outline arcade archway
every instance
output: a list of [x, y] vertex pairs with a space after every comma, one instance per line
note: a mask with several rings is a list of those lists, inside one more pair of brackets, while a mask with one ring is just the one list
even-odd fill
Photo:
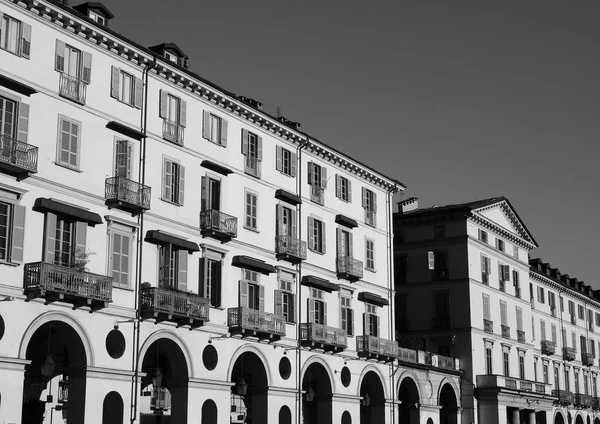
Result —
[[232, 407], [239, 408], [241, 415], [245, 415], [245, 419], [244, 423], [251, 424], [266, 423], [268, 415], [267, 378], [265, 367], [261, 359], [254, 352], [244, 352], [237, 358], [232, 370], [231, 381], [234, 385], [232, 388]]
[[405, 377], [402, 381], [399, 391], [399, 399], [400, 403], [399, 410], [400, 423], [420, 423], [419, 414], [420, 402], [418, 389], [414, 380], [410, 377]]
[[374, 371], [370, 371], [365, 374], [360, 387], [361, 404], [360, 411], [360, 424], [375, 424], [385, 422], [385, 397], [383, 385], [379, 376]]
[[458, 404], [456, 395], [454, 390], [450, 384], [446, 383], [442, 388], [440, 393], [439, 404], [441, 406], [440, 413], [440, 424], [457, 424], [457, 410]]
[[332, 402], [331, 397], [332, 391], [332, 387], [328, 372], [322, 364], [315, 362], [308, 366], [304, 374], [302, 382], [302, 388], [305, 393], [303, 399], [303, 414], [304, 420], [303, 424], [332, 424]]

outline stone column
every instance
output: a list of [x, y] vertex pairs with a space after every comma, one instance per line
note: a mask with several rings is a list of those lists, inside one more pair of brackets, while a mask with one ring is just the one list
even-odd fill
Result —
[[511, 412], [510, 413], [510, 424], [521, 424], [520, 421], [520, 412], [518, 408], [512, 408]]
[[528, 411], [527, 412], [528, 420], [528, 424], [536, 424], [536, 413], [534, 410], [530, 410]]

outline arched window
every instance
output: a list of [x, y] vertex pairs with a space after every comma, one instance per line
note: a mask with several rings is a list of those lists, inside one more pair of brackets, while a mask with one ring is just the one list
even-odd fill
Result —
[[350, 413], [348, 411], [344, 411], [344, 412], [342, 415], [341, 424], [352, 424], [352, 421]]
[[209, 399], [204, 402], [202, 409], [202, 413], [201, 424], [217, 424], [217, 407], [214, 401]]
[[290, 408], [285, 405], [281, 407], [279, 414], [279, 424], [290, 424], [292, 423], [291, 414]]
[[103, 409], [102, 424], [123, 424], [123, 420], [124, 406], [122, 398], [120, 394], [114, 391], [110, 391], [106, 396], [103, 403]]

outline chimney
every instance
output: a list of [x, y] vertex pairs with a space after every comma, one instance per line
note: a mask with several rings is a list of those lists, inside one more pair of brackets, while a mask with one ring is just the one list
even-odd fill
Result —
[[398, 212], [402, 215], [404, 214], [418, 209], [418, 198], [414, 197], [412, 197], [402, 201], [398, 202]]

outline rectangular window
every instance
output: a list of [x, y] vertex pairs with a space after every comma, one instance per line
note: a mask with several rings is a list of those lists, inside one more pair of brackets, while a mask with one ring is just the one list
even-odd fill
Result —
[[209, 110], [203, 110], [203, 138], [204, 138], [213, 143], [226, 147], [227, 145], [227, 141], [228, 125], [227, 120], [208, 111]]
[[479, 229], [478, 230], [478, 239], [484, 243], [488, 244], [488, 234], [486, 231]]
[[43, 250], [44, 254], [44, 261], [53, 264], [73, 268], [79, 271], [85, 271], [88, 253], [86, 251], [87, 223], [75, 221], [71, 216], [59, 216], [53, 213], [47, 212], [45, 216], [45, 234]]
[[159, 287], [186, 292], [187, 290], [187, 266], [188, 252], [184, 250], [181, 250], [176, 246], [170, 244], [166, 244], [159, 247]]
[[538, 380], [538, 358], [534, 358], [534, 369], [533, 367], [534, 373], [534, 381], [537, 382]]
[[517, 330], [522, 331], [523, 331], [523, 317], [522, 308], [518, 307], [516, 307], [516, 316], [517, 326]]
[[91, 83], [92, 55], [89, 53], [81, 51], [58, 39], [56, 40], [55, 61], [55, 70], [60, 73], [59, 86], [59, 94], [63, 97], [67, 98], [81, 104], [85, 104], [87, 85]]
[[89, 13], [89, 18], [101, 25], [105, 25], [106, 22], [104, 17], [90, 10]]
[[308, 217], [308, 239], [309, 241], [308, 246], [310, 250], [316, 252], [321, 253], [325, 253], [325, 224], [322, 220], [312, 217]]
[[589, 382], [588, 375], [584, 373], [583, 386], [584, 384], [584, 393], [585, 395], [589, 395]]
[[492, 375], [493, 373], [493, 366], [492, 353], [492, 349], [491, 347], [487, 347], [485, 348], [486, 366], [486, 374], [488, 375]]
[[577, 351], [576, 333], [574, 332], [571, 333], [572, 337], [572, 347]]
[[349, 291], [345, 291], [340, 293], [340, 309], [341, 325], [341, 329], [345, 331], [349, 335], [354, 335], [353, 326], [353, 314], [351, 293]]
[[365, 265], [367, 270], [369, 270], [374, 271], [375, 269], [374, 246], [374, 240], [370, 239], [366, 239], [365, 242], [365, 248], [366, 258]]
[[201, 176], [201, 210], [204, 211], [211, 210], [220, 211], [221, 187], [221, 182], [219, 179], [208, 176]]
[[323, 300], [323, 291], [313, 288], [309, 290], [311, 294], [308, 300], [308, 312], [309, 322], [322, 325], [327, 325], [327, 304]]
[[577, 305], [578, 307], [578, 317], [580, 320], [584, 320], [584, 309], [583, 305]]
[[489, 276], [491, 272], [491, 265], [490, 258], [487, 257], [482, 255], [481, 258], [481, 267], [482, 283], [488, 285], [489, 285]]
[[31, 26], [17, 20], [6, 14], [0, 13], [0, 48], [28, 59], [30, 55], [31, 37]]
[[556, 324], [552, 323], [551, 326], [551, 341], [556, 344], [557, 342], [557, 328]]
[[508, 265], [498, 264], [499, 287], [500, 291], [506, 291], [506, 282], [510, 280], [510, 270]]
[[257, 220], [258, 194], [252, 191], [246, 190], [245, 193], [245, 228], [256, 231], [258, 230], [257, 224]]
[[261, 174], [262, 148], [262, 138], [256, 134], [252, 133], [245, 129], [242, 129], [242, 153], [245, 157], [245, 172], [250, 175], [260, 178]]
[[595, 325], [598, 327], [600, 327], [600, 313], [596, 312], [595, 315]]
[[111, 273], [113, 280], [113, 285], [120, 287], [130, 287], [131, 283], [130, 281], [133, 262], [132, 252], [133, 242], [133, 233], [131, 229], [127, 227], [112, 223], [109, 231], [110, 247], [111, 251], [109, 256]]
[[546, 327], [545, 322], [544, 320], [540, 320], [540, 332], [541, 340], [547, 340], [546, 333]]
[[362, 196], [363, 200], [362, 205], [364, 210], [365, 216], [365, 224], [372, 226], [376, 226], [376, 214], [377, 208], [376, 193], [373, 191], [364, 187], [362, 189]]
[[500, 303], [501, 321], [501, 325], [507, 326], [508, 325], [507, 312], [507, 306], [506, 302], [501, 300]]
[[313, 162], [308, 162], [308, 183], [311, 188], [310, 191], [311, 201], [324, 206], [324, 191], [327, 185], [327, 168], [317, 164]]
[[58, 125], [59, 129], [58, 138], [56, 163], [63, 166], [73, 169], [78, 170], [79, 166], [80, 156], [81, 124], [78, 122], [62, 116], [59, 116], [59, 121]]
[[555, 366], [554, 369], [554, 383], [555, 387], [557, 390], [560, 389], [559, 373], [559, 369], [558, 366]]
[[279, 289], [275, 291], [274, 295], [275, 299], [275, 314], [285, 317], [287, 323], [295, 323], [295, 296], [294, 294], [295, 278], [294, 274], [281, 271], [279, 275]]
[[294, 177], [296, 176], [296, 172], [297, 158], [296, 154], [291, 152], [291, 151], [280, 146], [276, 146], [276, 169], [287, 176]]
[[549, 382], [548, 368], [548, 364], [547, 363], [543, 363], [543, 382], [546, 384], [550, 383]]
[[0, 261], [7, 262], [23, 262], [23, 257], [24, 236], [25, 218], [25, 207], [8, 202], [0, 201]]
[[545, 302], [545, 292], [543, 287], [539, 287], [539, 286], [537, 287], [538, 301], [542, 304], [546, 303]]
[[574, 383], [575, 393], [578, 394], [579, 394], [580, 389], [579, 378], [579, 373], [576, 369], [574, 372]]
[[510, 375], [509, 358], [509, 352], [505, 351], [503, 353], [503, 374], [506, 378], [507, 377]]
[[380, 322], [379, 317], [377, 314], [377, 307], [374, 305], [366, 303], [365, 306], [366, 311], [364, 315], [364, 335], [375, 337], [379, 337], [380, 333]]
[[[117, 140], [115, 146], [115, 171], [114, 176], [127, 179], [131, 179], [133, 163], [133, 143], [126, 140]], [[137, 196], [137, 193], [133, 194]]]
[[505, 242], [503, 240], [496, 238], [496, 248], [501, 251], [504, 252], [505, 250]]
[[221, 295], [222, 289], [222, 253], [206, 250], [203, 258], [200, 259], [199, 282], [199, 292], [204, 298], [208, 299], [211, 307], [221, 307], [222, 305]]
[[240, 284], [239, 293], [239, 307], [262, 311], [264, 311], [264, 286], [260, 284], [260, 274], [256, 271], [246, 269], [242, 269], [242, 278], [239, 283]]
[[515, 297], [520, 298], [521, 298], [520, 278], [518, 270], [516, 270], [516, 269], [512, 271], [513, 280], [513, 284], [515, 292]]
[[111, 71], [111, 96], [121, 102], [139, 109], [141, 107], [142, 99], [143, 81], [139, 78], [137, 78], [130, 74], [115, 66], [112, 66]]
[[513, 257], [516, 259], [520, 258], [519, 257], [519, 251], [518, 246], [514, 245], [513, 246]]
[[520, 379], [525, 379], [525, 360], [524, 356], [519, 355], [519, 373]]
[[163, 160], [163, 186], [162, 199], [168, 202], [178, 205], [184, 205], [184, 183], [185, 169], [177, 162], [171, 159], [165, 158]]
[[336, 174], [336, 197], [340, 198], [343, 202], [351, 202], [351, 188], [350, 181], [345, 177]]
[[448, 253], [444, 251], [445, 252], [436, 251], [438, 252], [428, 251], [428, 266], [431, 271], [432, 269], [432, 279], [436, 281], [441, 280], [447, 279], [449, 275], [448, 262]]
[[186, 119], [187, 102], [183, 100], [162, 89], [161, 88], [160, 93], [159, 115], [163, 120], [163, 138], [168, 141], [181, 145], [183, 144], [184, 138], [184, 129], [186, 126], [187, 117]]
[[569, 300], [568, 303], [568, 311], [571, 316], [573, 316], [575, 313], [575, 306], [573, 301]]
[[346, 230], [342, 228], [337, 228], [337, 257], [340, 258], [347, 258], [345, 257], [352, 258], [353, 256], [353, 236], [351, 232]]
[[483, 311], [483, 315], [484, 319], [489, 320], [491, 320], [490, 299], [489, 295], [483, 293], [482, 297]]

